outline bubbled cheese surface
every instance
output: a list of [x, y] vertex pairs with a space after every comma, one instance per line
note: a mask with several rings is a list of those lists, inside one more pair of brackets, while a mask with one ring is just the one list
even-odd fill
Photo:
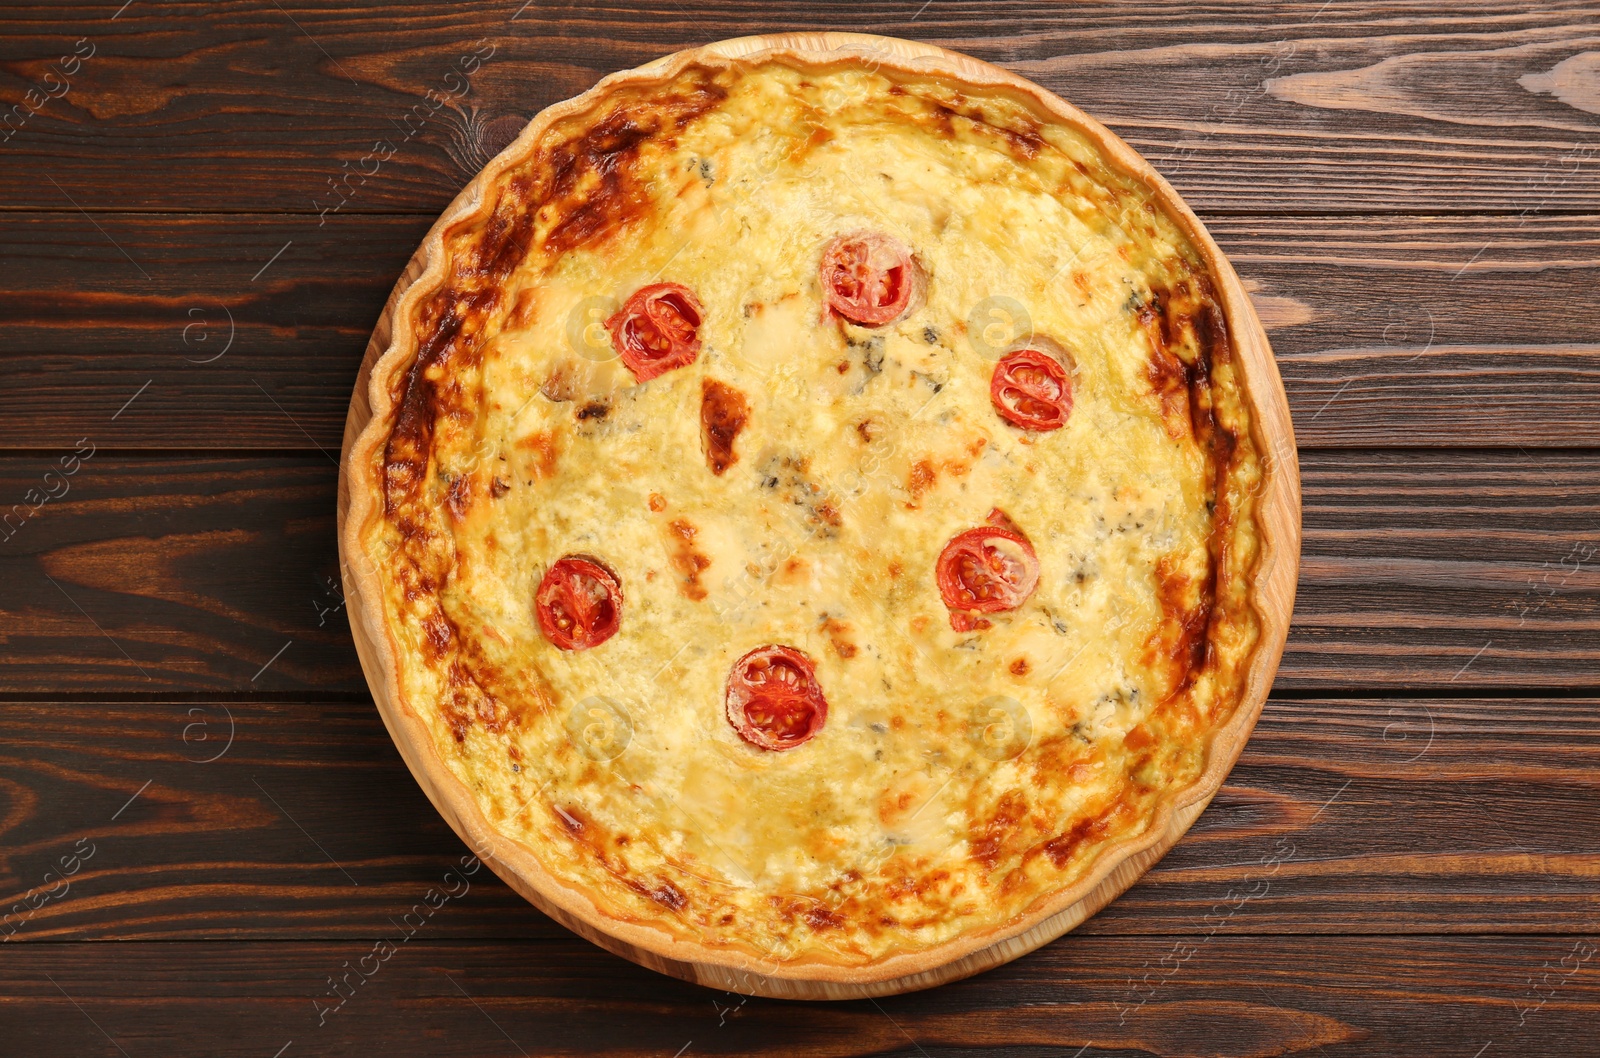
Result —
[[[1001, 926], [1080, 878], [1098, 851], [1143, 832], [1161, 804], [1203, 768], [1207, 733], [1227, 716], [1254, 627], [1237, 611], [1211, 636], [1220, 655], [1196, 675], [1172, 664], [1161, 645], [1202, 592], [1214, 560], [1212, 456], [1153, 382], [1151, 335], [1138, 310], [1203, 270], [1176, 226], [1074, 131], [1031, 123], [1018, 105], [859, 70], [799, 71], [776, 65], [716, 75], [726, 98], [681, 126], [650, 136], [623, 160], [636, 210], [580, 245], [551, 248], [536, 237], [476, 335], [474, 357], [453, 366], [458, 404], [434, 425], [429, 470], [408, 536], [386, 522], [368, 543], [380, 566], [432, 570], [396, 576], [384, 607], [400, 655], [402, 692], [501, 835], [526, 845], [554, 877], [589, 894], [606, 915], [761, 959], [861, 964]], [[741, 742], [724, 715], [724, 683], [735, 659], [769, 642], [795, 646], [811, 656], [830, 711], [821, 733], [798, 749], [770, 753]], [[1040, 562], [1037, 592], [984, 630], [953, 632], [933, 574], [942, 547], [998, 507], [1030, 538]], [[925, 284], [904, 318], [878, 329], [825, 319], [817, 276], [822, 248], [840, 232], [882, 230], [912, 247]], [[664, 280], [689, 286], [705, 308], [698, 362], [639, 385], [615, 357], [599, 320], [641, 285]], [[542, 638], [531, 601], [545, 570], [567, 553], [596, 555], [619, 574], [624, 596], [619, 634], [588, 652], [562, 652]], [[1029, 434], [996, 416], [988, 387], [996, 358], [1030, 329], [1070, 352], [1074, 408], [1064, 429]], [[749, 411], [724, 474], [709, 467], [700, 419], [707, 378], [741, 391]], [[1242, 411], [1223, 394], [1218, 409], [1243, 434]]]

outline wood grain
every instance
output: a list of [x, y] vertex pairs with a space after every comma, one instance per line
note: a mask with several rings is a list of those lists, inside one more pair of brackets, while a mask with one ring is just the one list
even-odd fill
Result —
[[[303, 218], [229, 214], [204, 216], [0, 213], [0, 302], [8, 305], [8, 341], [0, 352], [0, 448], [69, 447], [91, 430], [101, 444], [120, 448], [337, 449], [356, 365], [389, 287], [433, 219], [427, 216], [339, 216], [320, 228]], [[1600, 216], [1527, 218], [1375, 217], [1268, 219], [1209, 218], [1209, 226], [1242, 275], [1274, 344], [1302, 446], [1569, 446], [1600, 444], [1600, 348], [1593, 319], [1572, 292], [1600, 285]], [[149, 381], [136, 401], [110, 420]]]
[[[60, 474], [59, 455], [0, 459], [1, 516], [26, 517], [0, 545], [0, 621], [6, 649], [0, 653], [0, 688], [7, 690], [145, 692], [217, 690], [261, 693], [308, 687], [362, 690], [341, 603], [333, 505], [337, 466], [321, 454], [247, 458], [94, 455], [69, 478]], [[29, 505], [52, 488], [63, 495], [34, 509]]]
[[1576, 306], [1573, 293], [1600, 279], [1600, 217], [1461, 218], [1447, 217], [1354, 217], [1212, 221], [1211, 228], [1243, 277], [1272, 338], [1302, 447], [1347, 446], [1421, 447], [1471, 445], [1571, 447], [1600, 444], [1600, 347], [1591, 314]]
[[1309, 452], [1303, 461], [1306, 536], [1295, 622], [1278, 684], [1279, 688], [1519, 686], [1593, 686], [1600, 657], [1600, 522], [1600, 460], [1593, 453], [1424, 451]]
[[[1, 703], [4, 822], [0, 832], [0, 937], [15, 943], [86, 940], [289, 939], [366, 940], [386, 932], [468, 855], [409, 777], [370, 702], [185, 698], [165, 701], [12, 701]], [[1347, 934], [1600, 932], [1600, 701], [1592, 699], [1304, 699], [1271, 699], [1231, 777], [1185, 838], [1134, 886], [1079, 931], [1120, 936], [1208, 931], [1265, 934]], [[463, 879], [471, 887], [427, 919], [426, 940], [567, 937], [566, 933], [484, 870]], [[65, 891], [28, 914], [27, 904], [58, 884], [45, 876], [83, 839], [95, 850]]]
[[[334, 527], [335, 466], [322, 454], [190, 455], [95, 454], [68, 482], [69, 489], [0, 543], [0, 693], [364, 691], [339, 604]], [[1277, 683], [1280, 690], [1535, 688], [1595, 689], [1600, 650], [1600, 455], [1589, 451], [1443, 450], [1317, 450], [1302, 455], [1305, 545], [1294, 623]], [[21, 504], [60, 457], [54, 452], [0, 456], [0, 517]]]
[[[213, 943], [96, 945], [90, 958], [79, 945], [22, 945], [0, 967], [0, 1033], [23, 1054], [117, 1054], [108, 1038], [131, 1055], [203, 1053], [214, 1058], [264, 1058], [293, 1042], [287, 1054], [427, 1054], [435, 1058], [532, 1055], [659, 1056], [686, 1054], [814, 1056], [969, 1054], [1158, 1055], [1174, 1058], [1242, 1058], [1318, 1054], [1331, 1056], [1472, 1055], [1487, 1043], [1508, 1054], [1588, 1055], [1600, 1006], [1600, 974], [1593, 941], [1570, 937], [1283, 938], [1251, 936], [1109, 938], [1070, 934], [1023, 961], [936, 991], [853, 1003], [806, 1005], [740, 997], [665, 980], [577, 940], [494, 944], [409, 941], [380, 963], [369, 940], [329, 944]], [[336, 1005], [335, 984], [349, 996], [332, 1014], [317, 1012]]]
[[0, 392], [0, 446], [32, 448], [66, 445], [91, 434], [101, 447], [327, 449], [334, 457], [358, 357], [396, 274], [430, 224], [423, 218], [339, 217], [319, 230], [314, 219], [247, 216], [0, 214], [0, 284], [11, 340], [0, 354], [8, 382]]
[[[346, 195], [345, 212], [404, 211], [437, 214], [517, 122], [592, 85], [602, 75], [686, 47], [741, 34], [802, 29], [854, 30], [916, 37], [1008, 66], [1088, 110], [1146, 153], [1197, 210], [1239, 212], [1600, 209], [1593, 88], [1579, 56], [1594, 51], [1593, 10], [1582, 3], [1452, 5], [1434, 2], [1394, 8], [1371, 0], [1211, 6], [1172, 2], [1139, 6], [1011, 2], [999, 18], [985, 0], [787, 3], [719, 0], [600, 6], [472, 0], [438, 10], [397, 2], [334, 6], [310, 0], [223, 5], [198, 18], [188, 10], [136, 2], [112, 21], [115, 4], [33, 2], [8, 8], [8, 31], [0, 41], [0, 101], [19, 105], [78, 37], [96, 47], [64, 95], [37, 108], [0, 149], [0, 185], [9, 208], [114, 210], [318, 212], [339, 202], [332, 189], [384, 138], [397, 153]], [[458, 97], [446, 77], [479, 40], [496, 49]], [[403, 118], [416, 105], [427, 118], [407, 132]]]
[[[424, 907], [429, 936], [479, 938], [565, 935], [483, 869], [446, 884], [444, 876], [468, 854], [406, 773], [370, 701], [360, 698], [311, 702], [192, 698], [174, 701], [0, 702], [7, 738], [0, 755], [5, 812], [0, 857], [0, 937], [13, 943], [81, 939], [367, 937], [388, 929], [437, 886], [458, 892], [445, 911]], [[90, 853], [64, 893], [49, 874], [82, 840]]]

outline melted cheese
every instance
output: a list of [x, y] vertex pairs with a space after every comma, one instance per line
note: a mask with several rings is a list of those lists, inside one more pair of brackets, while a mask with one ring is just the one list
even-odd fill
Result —
[[[598, 165], [564, 183], [502, 177], [496, 216], [532, 214], [528, 239], [450, 359], [432, 365], [425, 472], [366, 543], [391, 583], [385, 614], [400, 649], [402, 693], [499, 831], [531, 848], [551, 873], [588, 891], [606, 914], [761, 958], [861, 964], [1001, 926], [1081, 877], [1096, 853], [1145, 829], [1160, 803], [1199, 775], [1211, 731], [1231, 710], [1256, 626], [1242, 595], [1254, 544], [1248, 499], [1257, 464], [1225, 347], [1205, 349], [1206, 274], [1178, 227], [1074, 130], [1038, 123], [1018, 104], [860, 70], [800, 71], [774, 65], [715, 74], [714, 106], [651, 126], [648, 100], [628, 100], [550, 133], [593, 148], [596, 127], [653, 129], [612, 158], [620, 183]], [[946, 541], [1002, 508], [1035, 545], [1042, 571], [1034, 596], [980, 632], [953, 632], [932, 572]], [[765, 752], [741, 742], [724, 717], [724, 684], [734, 659], [769, 642], [810, 654], [831, 710], [819, 736], [791, 752]], [[905, 317], [879, 330], [824, 319], [817, 274], [822, 248], [841, 231], [884, 230], [913, 247], [926, 287]], [[640, 385], [614, 357], [597, 321], [640, 286], [659, 280], [687, 284], [705, 306], [699, 361]], [[531, 599], [548, 566], [573, 551], [602, 557], [623, 583], [621, 632], [595, 650], [563, 653], [541, 637]], [[1030, 326], [1071, 352], [1075, 406], [1064, 429], [1032, 435], [1002, 422], [990, 404], [989, 379], [999, 353]], [[700, 420], [705, 379], [739, 390], [749, 410], [723, 474], [708, 466]], [[463, 285], [494, 229], [480, 219], [450, 241]], [[417, 325], [425, 349], [453, 304], [446, 288]]]

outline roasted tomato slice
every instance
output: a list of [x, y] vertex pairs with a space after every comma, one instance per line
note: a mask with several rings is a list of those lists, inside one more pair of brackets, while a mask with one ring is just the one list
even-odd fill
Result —
[[949, 541], [936, 563], [936, 578], [942, 599], [951, 612], [952, 627], [960, 632], [987, 625], [970, 617], [974, 613], [995, 613], [1016, 609], [1031, 595], [1037, 586], [1040, 570], [1038, 558], [1027, 538], [1014, 528], [1003, 513], [995, 512], [990, 519], [993, 524], [963, 531]]
[[695, 295], [688, 287], [675, 283], [657, 283], [640, 288], [605, 323], [620, 358], [639, 382], [646, 382], [672, 369], [689, 365], [697, 359], [701, 345], [698, 330], [703, 318], [703, 308]]
[[728, 720], [740, 737], [757, 748], [779, 752], [798, 747], [816, 735], [824, 725], [827, 714], [827, 703], [816, 679], [813, 661], [804, 653], [789, 646], [767, 645], [748, 652], [733, 665], [726, 686], [726, 709]]
[[825, 317], [836, 314], [864, 326], [877, 327], [893, 321], [904, 313], [910, 301], [917, 277], [911, 249], [898, 239], [880, 232], [858, 231], [836, 237], [823, 252], [820, 276], [825, 306]]
[[1065, 424], [1073, 405], [1071, 381], [1060, 360], [1043, 349], [1029, 345], [1008, 354], [997, 363], [991, 379], [991, 399], [998, 414], [1010, 423], [1028, 430], [1045, 431], [1059, 429]]
[[585, 555], [565, 555], [553, 564], [542, 579], [535, 597], [537, 618], [544, 636], [561, 650], [585, 650], [603, 643], [619, 630], [622, 593], [618, 577], [599, 560]]

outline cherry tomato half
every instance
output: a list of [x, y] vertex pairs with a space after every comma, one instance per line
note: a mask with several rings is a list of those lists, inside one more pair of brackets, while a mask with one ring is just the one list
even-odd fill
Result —
[[880, 232], [858, 231], [836, 237], [823, 252], [820, 276], [826, 313], [838, 315], [864, 326], [877, 327], [893, 321], [904, 313], [910, 301], [916, 279], [916, 268], [910, 248], [898, 239]]
[[535, 594], [536, 612], [541, 631], [550, 642], [562, 650], [584, 650], [602, 644], [619, 630], [622, 593], [619, 580], [611, 570], [598, 560], [586, 555], [571, 554], [562, 557], [549, 568]]
[[1044, 431], [1059, 429], [1065, 424], [1073, 405], [1071, 382], [1060, 360], [1039, 348], [1030, 345], [1008, 354], [997, 363], [991, 379], [991, 399], [998, 414], [1012, 424], [1029, 430]]
[[812, 738], [823, 728], [827, 714], [827, 703], [816, 679], [814, 665], [810, 658], [800, 650], [782, 645], [766, 645], [748, 652], [733, 665], [726, 684], [726, 711], [729, 722], [744, 741], [760, 749], [779, 751], [796, 748]]
[[703, 318], [703, 308], [695, 295], [688, 287], [675, 283], [657, 283], [638, 289], [605, 323], [618, 356], [639, 382], [646, 382], [672, 369], [689, 365], [697, 359], [701, 345], [698, 330]]
[[[1035, 551], [1025, 536], [1014, 529], [992, 525], [969, 529], [958, 534], [946, 545], [936, 564], [936, 580], [944, 603], [952, 612], [952, 625], [961, 631], [980, 626], [970, 620], [970, 613], [995, 613], [1016, 609], [1032, 594], [1038, 583], [1040, 567]], [[965, 621], [956, 620], [958, 616], [967, 616]]]

